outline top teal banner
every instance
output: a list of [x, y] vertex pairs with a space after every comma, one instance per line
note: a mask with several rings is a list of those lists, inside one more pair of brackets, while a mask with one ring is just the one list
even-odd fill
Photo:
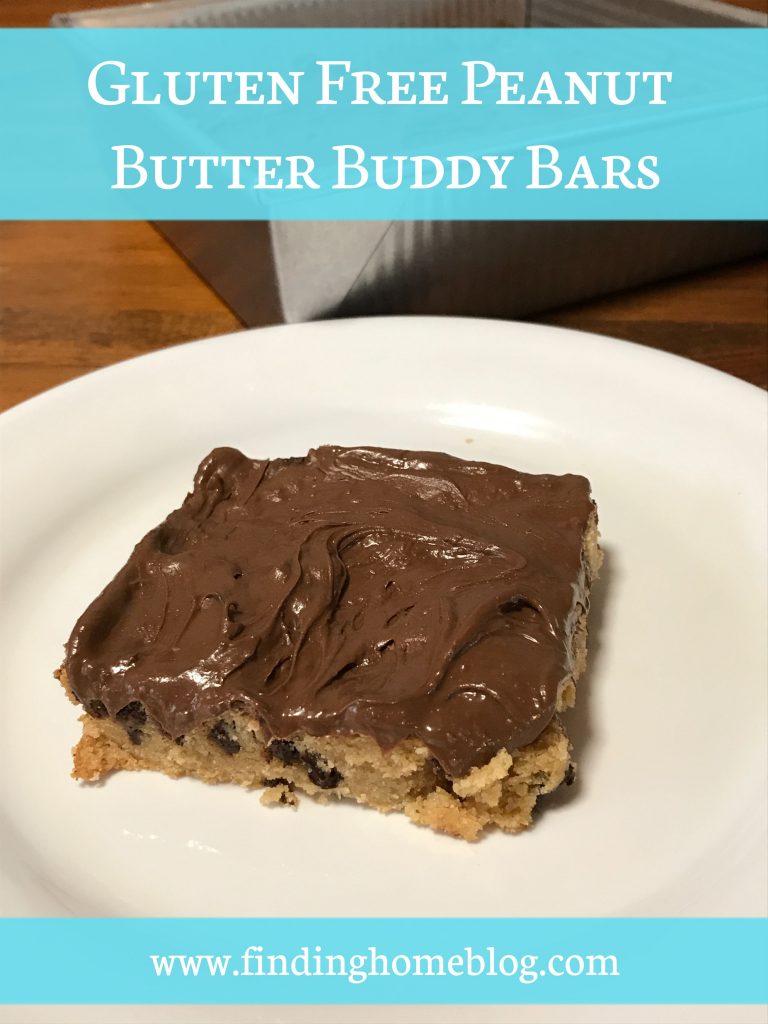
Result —
[[768, 220], [768, 37], [763, 30], [307, 29], [0, 30], [0, 105], [3, 129], [0, 156], [0, 219], [506, 220]]

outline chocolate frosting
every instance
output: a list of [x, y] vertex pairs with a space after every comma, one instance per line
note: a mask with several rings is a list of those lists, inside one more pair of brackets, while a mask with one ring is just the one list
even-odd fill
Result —
[[422, 740], [450, 778], [460, 777], [504, 747], [510, 750], [535, 740], [553, 716], [560, 684], [571, 671], [570, 632], [587, 595], [581, 543], [593, 508], [587, 479], [577, 476], [528, 475], [495, 465], [465, 461], [443, 454], [360, 448], [321, 447], [297, 459], [251, 460], [232, 448], [215, 449], [202, 463], [185, 503], [137, 545], [126, 565], [79, 619], [68, 643], [65, 664], [71, 689], [88, 710], [103, 706], [111, 717], [133, 701], [141, 701], [151, 719], [174, 738], [235, 708], [257, 716], [271, 737], [362, 733], [375, 738], [385, 749], [410, 736]]

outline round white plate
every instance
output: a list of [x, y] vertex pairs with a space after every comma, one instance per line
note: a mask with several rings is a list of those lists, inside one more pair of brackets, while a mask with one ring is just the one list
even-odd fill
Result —
[[[6, 914], [249, 915], [755, 915], [766, 910], [766, 549], [766, 400], [758, 389], [686, 361], [614, 340], [532, 326], [484, 321], [403, 318], [324, 323], [253, 331], [178, 347], [99, 371], [43, 395], [0, 417], [3, 503], [0, 722], [0, 910]], [[77, 714], [52, 677], [75, 618], [125, 560], [136, 540], [181, 502], [201, 457], [216, 445], [236, 445], [252, 456], [295, 455], [324, 442], [440, 450], [532, 471], [580, 472], [592, 479], [607, 557], [591, 613], [591, 664], [568, 724], [580, 766], [580, 784], [553, 798], [533, 829], [522, 836], [494, 835], [475, 845], [436, 835], [405, 820], [346, 805], [322, 807], [304, 799], [298, 812], [264, 809], [257, 793], [146, 774], [121, 774], [96, 787], [70, 780], [70, 749], [78, 735]]]

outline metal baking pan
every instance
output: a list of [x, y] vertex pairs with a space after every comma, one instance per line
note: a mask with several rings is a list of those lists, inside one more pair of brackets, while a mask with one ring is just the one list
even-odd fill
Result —
[[[264, 322], [264, 294], [274, 274], [282, 315], [287, 322], [338, 316], [397, 313], [524, 317], [552, 308], [760, 253], [768, 248], [767, 228], [761, 223], [547, 222], [273, 222], [268, 226], [246, 222], [164, 222], [156, 225], [247, 325]], [[713, 27], [766, 26], [768, 17], [711, 0], [223, 0], [167, 0], [126, 7], [58, 15], [54, 24], [81, 27], [193, 27], [360, 26]]]

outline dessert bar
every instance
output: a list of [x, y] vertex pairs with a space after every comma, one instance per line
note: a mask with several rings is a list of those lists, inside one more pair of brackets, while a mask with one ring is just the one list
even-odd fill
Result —
[[93, 781], [112, 771], [144, 769], [261, 789], [266, 803], [294, 804], [300, 791], [323, 800], [347, 798], [382, 811], [401, 811], [420, 824], [470, 840], [492, 825], [512, 832], [528, 827], [536, 800], [573, 776], [570, 748], [559, 714], [573, 704], [575, 683], [585, 668], [589, 587], [600, 565], [596, 512], [587, 479], [577, 475], [534, 475], [437, 453], [325, 446], [298, 458], [252, 460], [234, 449], [216, 449], [203, 461], [183, 505], [139, 542], [127, 562], [76, 623], [59, 677], [73, 700], [83, 706], [83, 735], [74, 752], [74, 777]]

